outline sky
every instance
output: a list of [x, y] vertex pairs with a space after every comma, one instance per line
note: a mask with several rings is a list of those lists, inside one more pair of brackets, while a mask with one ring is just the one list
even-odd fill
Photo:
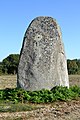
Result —
[[50, 16], [56, 19], [58, 24], [60, 25], [62, 33], [62, 39], [65, 47], [65, 51], [67, 59], [80, 59], [80, 53], [79, 55], [80, 45], [80, 0], [0, 0], [0, 61], [1, 61], [9, 55], [12, 54], [19, 54], [21, 49], [23, 40], [24, 34], [30, 23], [33, 19], [39, 16]]

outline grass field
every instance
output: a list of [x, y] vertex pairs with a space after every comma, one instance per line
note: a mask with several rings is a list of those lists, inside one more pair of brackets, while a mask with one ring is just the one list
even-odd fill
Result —
[[15, 88], [17, 83], [17, 76], [15, 75], [1, 75], [0, 78], [0, 89], [11, 88]]
[[70, 86], [76, 85], [80, 86], [80, 75], [69, 75], [69, 82]]
[[[0, 89], [11, 88], [16, 88], [17, 86], [16, 87], [17, 81], [17, 75], [3, 75], [1, 76], [0, 77]], [[80, 75], [69, 75], [69, 80], [70, 86], [75, 85], [76, 85], [80, 86]]]

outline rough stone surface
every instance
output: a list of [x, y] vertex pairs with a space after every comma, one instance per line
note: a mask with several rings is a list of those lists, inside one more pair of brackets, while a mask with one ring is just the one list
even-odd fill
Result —
[[21, 51], [19, 64], [18, 69], [18, 75], [17, 86], [22, 88], [26, 90], [31, 90], [31, 91], [35, 90], [46, 89], [51, 89], [55, 86], [60, 85], [69, 87], [68, 75], [67, 68], [66, 58], [64, 50], [64, 46], [62, 42], [62, 40], [60, 28], [57, 23], [53, 18], [49, 17], [37, 17], [32, 21], [27, 30], [25, 33], [25, 34]]

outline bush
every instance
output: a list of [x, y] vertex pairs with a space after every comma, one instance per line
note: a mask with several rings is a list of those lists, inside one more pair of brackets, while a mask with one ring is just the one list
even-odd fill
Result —
[[16, 89], [18, 88], [12, 89], [10, 89], [0, 90], [0, 100], [13, 101], [15, 103], [21, 102], [22, 103], [26, 102], [37, 103], [47, 103], [57, 101], [66, 101], [74, 99], [78, 99], [80, 96], [80, 87], [76, 86], [70, 87], [69, 89], [66, 87], [58, 86], [56, 87], [55, 87], [51, 90], [47, 90], [43, 89], [38, 91], [26, 91], [22, 89]]

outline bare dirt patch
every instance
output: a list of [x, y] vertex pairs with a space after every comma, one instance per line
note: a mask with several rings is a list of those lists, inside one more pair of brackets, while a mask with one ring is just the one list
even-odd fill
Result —
[[80, 101], [76, 101], [74, 100], [70, 102], [57, 102], [49, 104], [37, 105], [35, 105], [40, 107], [40, 106], [42, 107], [36, 110], [29, 111], [23, 112], [17, 112], [7, 113], [9, 112], [5, 113], [0, 113], [0, 120], [59, 120], [57, 119], [62, 120], [80, 120]]

